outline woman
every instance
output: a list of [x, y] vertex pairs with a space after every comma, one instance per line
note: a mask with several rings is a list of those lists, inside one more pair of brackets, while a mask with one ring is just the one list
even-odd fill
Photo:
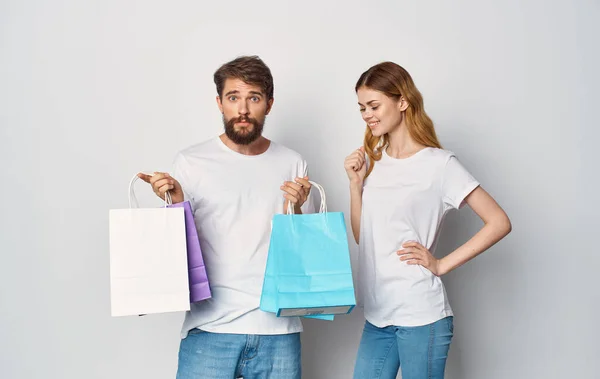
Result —
[[[359, 245], [359, 289], [363, 297], [366, 322], [358, 352], [354, 375], [356, 379], [395, 378], [400, 367], [403, 379], [443, 378], [448, 351], [453, 334], [453, 314], [440, 277], [477, 256], [511, 232], [511, 224], [504, 211], [459, 162], [453, 153], [442, 149], [431, 121], [424, 109], [422, 97], [408, 72], [395, 63], [385, 62], [372, 67], [361, 75], [355, 87], [362, 116], [367, 125], [364, 145], [346, 158], [345, 168], [350, 181], [351, 201], [351, 224], [355, 240]], [[440, 260], [433, 255], [444, 215], [451, 209], [456, 209], [468, 204], [485, 224], [469, 241]]]

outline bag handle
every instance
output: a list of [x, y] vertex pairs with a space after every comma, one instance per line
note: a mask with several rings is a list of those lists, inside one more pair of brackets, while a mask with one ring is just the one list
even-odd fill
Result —
[[[129, 208], [133, 208], [132, 204], [135, 204], [135, 208], [139, 208], [139, 204], [135, 195], [134, 187], [134, 183], [140, 178], [136, 175], [134, 175], [130, 182], [129, 187]], [[172, 204], [171, 194], [167, 191], [165, 194], [165, 207]], [[154, 174], [146, 174], [151, 176]]]
[[[317, 188], [320, 194], [321, 199], [321, 203], [319, 211], [319, 213], [327, 213], [327, 208], [326, 197], [324, 189], [321, 185], [313, 181], [309, 181], [309, 182], [312, 186]], [[294, 207], [291, 202], [289, 205], [288, 203], [287, 214], [289, 215], [293, 215], [294, 213]]]

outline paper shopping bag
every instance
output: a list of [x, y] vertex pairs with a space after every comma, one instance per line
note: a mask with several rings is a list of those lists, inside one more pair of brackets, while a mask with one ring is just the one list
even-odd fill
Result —
[[184, 208], [186, 234], [187, 254], [188, 270], [190, 297], [190, 302], [198, 302], [207, 299], [211, 297], [211, 291], [209, 286], [209, 282], [203, 258], [198, 234], [190, 202], [186, 201], [173, 204], [166, 206], [169, 208]]
[[130, 209], [112, 209], [109, 213], [110, 253], [111, 315], [118, 316], [135, 315], [190, 310], [188, 279], [186, 241], [186, 232], [183, 208], [133, 208], [132, 203], [137, 204], [133, 190], [133, 184], [137, 179], [136, 175], [130, 183]]
[[[322, 203], [320, 213], [299, 215], [289, 214], [274, 215], [271, 236], [260, 306], [262, 310], [275, 313], [279, 316], [315, 316], [319, 318], [331, 319], [330, 315], [350, 313], [356, 304], [345, 222], [342, 212], [327, 212], [324, 189], [316, 183], [311, 182], [321, 193]], [[293, 207], [288, 207], [288, 212], [293, 211]]]

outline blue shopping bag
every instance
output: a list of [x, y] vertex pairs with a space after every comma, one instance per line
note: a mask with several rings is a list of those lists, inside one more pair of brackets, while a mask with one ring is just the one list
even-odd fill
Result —
[[343, 212], [327, 212], [325, 194], [323, 188], [315, 182], [310, 183], [319, 190], [322, 202], [320, 212], [313, 214], [291, 214], [293, 207], [288, 207], [288, 214], [275, 215], [272, 222], [272, 230], [260, 305], [260, 309], [282, 316], [300, 316], [332, 320], [335, 314], [349, 314], [356, 304], [346, 229]]

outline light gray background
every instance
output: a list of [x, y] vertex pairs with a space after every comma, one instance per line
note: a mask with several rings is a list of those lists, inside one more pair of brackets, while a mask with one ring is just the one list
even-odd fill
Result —
[[[444, 278], [456, 316], [456, 328], [447, 371], [449, 379], [564, 378], [598, 378], [598, 284], [593, 278], [600, 263], [597, 246], [598, 176], [596, 153], [600, 120], [598, 115], [600, 8], [598, 1], [343, 1], [245, 1], [27, 1], [0, 1], [0, 161], [2, 165], [0, 228], [0, 378], [174, 378], [181, 314], [155, 315], [142, 318], [111, 318], [109, 311], [108, 210], [127, 206], [127, 181], [138, 170], [169, 170], [176, 151], [220, 133], [222, 126], [211, 75], [220, 64], [241, 54], [259, 54], [273, 70], [276, 102], [266, 125], [266, 135], [302, 153], [311, 165], [312, 178], [325, 186], [332, 210], [349, 212], [349, 197], [343, 159], [360, 145], [364, 129], [352, 87], [361, 72], [384, 59], [398, 62], [410, 71], [423, 94], [443, 145], [454, 152], [507, 211], [513, 221], [514, 233], [488, 252]], [[361, 310], [334, 322], [306, 321], [303, 337], [304, 378], [350, 378], [363, 322]], [[445, 254], [474, 234], [482, 224], [469, 209], [449, 216], [438, 253]], [[160, 204], [141, 183], [137, 189], [147, 206]]]

